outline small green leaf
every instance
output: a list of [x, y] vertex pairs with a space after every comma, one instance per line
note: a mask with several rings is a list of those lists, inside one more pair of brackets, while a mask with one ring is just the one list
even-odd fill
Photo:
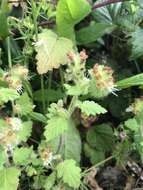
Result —
[[[87, 16], [91, 11], [91, 7], [89, 3], [85, 0], [59, 0], [57, 7], [56, 21], [57, 25], [57, 30], [59, 35], [65, 37], [66, 37], [74, 41], [75, 39], [74, 26]], [[81, 8], [82, 6], [82, 10]]]
[[32, 146], [31, 148], [21, 147], [22, 148], [17, 148], [14, 150], [13, 157], [14, 163], [20, 165], [26, 165], [32, 161], [31, 159], [32, 157], [32, 153], [34, 156], [34, 153], [32, 149]]
[[31, 135], [32, 129], [32, 122], [30, 121], [26, 121], [28, 122], [24, 122], [22, 125], [22, 129], [19, 131], [18, 136], [18, 140], [24, 142], [26, 142]]
[[86, 114], [87, 116], [94, 115], [95, 116], [97, 114], [101, 114], [102, 113], [103, 114], [107, 112], [107, 110], [98, 104], [93, 101], [86, 101], [82, 102], [78, 101], [77, 103], [77, 107], [79, 107], [80, 108], [82, 113]]
[[28, 93], [23, 93], [18, 100], [17, 99], [15, 106], [14, 104], [15, 112], [21, 115], [27, 115], [31, 113], [33, 109], [33, 105], [28, 95], [26, 94]]
[[48, 124], [45, 128], [44, 136], [45, 136], [47, 141], [49, 141], [59, 136], [64, 133], [64, 132], [68, 130], [68, 124], [69, 126], [68, 122], [69, 123], [68, 119], [63, 117], [57, 116], [55, 116], [48, 120]]
[[1, 105], [8, 102], [9, 101], [13, 101], [19, 98], [19, 95], [16, 90], [7, 88], [0, 88], [0, 105]]
[[47, 119], [43, 114], [36, 112], [31, 112], [29, 115], [29, 116], [32, 120], [41, 122], [47, 124]]
[[17, 168], [11, 167], [12, 168], [8, 168], [0, 169], [0, 190], [9, 190], [7, 189], [12, 190], [17, 190], [19, 181], [18, 176], [19, 178], [20, 172]]
[[66, 160], [63, 162], [57, 165], [59, 166], [56, 167], [57, 173], [58, 178], [62, 178], [64, 183], [67, 183], [70, 187], [77, 188], [80, 186], [81, 173], [81, 169], [80, 168], [76, 166], [76, 162], [74, 160], [70, 159], [71, 160]]
[[129, 120], [125, 121], [125, 126], [132, 131], [137, 132], [139, 130], [139, 126], [135, 118], [131, 118], [133, 119], [127, 119]]
[[42, 186], [46, 189], [44, 190], [52, 190], [50, 189], [54, 186], [56, 179], [56, 172], [54, 172], [51, 174], [46, 178], [44, 182], [44, 186]]

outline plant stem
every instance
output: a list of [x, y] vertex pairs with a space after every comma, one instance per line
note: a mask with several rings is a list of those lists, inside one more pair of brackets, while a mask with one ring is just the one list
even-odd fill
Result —
[[[8, 60], [8, 64], [10, 71], [12, 67], [12, 63], [11, 50], [10, 41], [10, 37], [7, 37], [7, 46]], [[11, 101], [12, 109], [13, 111], [14, 109], [14, 101]], [[14, 117], [14, 112], [12, 114]]]
[[[50, 91], [52, 82], [52, 71], [50, 71], [49, 74], [48, 87], [48, 91]], [[50, 104], [49, 98], [47, 102], [47, 107], [49, 107], [49, 102]]]
[[91, 170], [98, 167], [112, 159], [115, 158], [116, 155], [113, 155], [109, 157], [104, 160], [103, 160], [91, 167], [84, 171], [84, 173], [90, 172]]
[[7, 37], [7, 45], [8, 57], [8, 61], [9, 69], [13, 68], [12, 67], [12, 63], [11, 52], [10, 41], [10, 37]]
[[43, 113], [45, 113], [46, 109], [45, 95], [44, 83], [44, 79], [43, 75], [40, 76], [41, 84], [42, 98], [43, 109]]
[[[36, 2], [35, 4], [34, 0], [31, 0], [31, 4], [32, 12], [33, 20], [35, 32], [35, 38], [37, 43], [38, 39], [38, 30], [37, 19], [37, 15], [38, 15], [36, 11], [38, 10], [36, 10], [37, 6], [36, 8]], [[45, 96], [44, 82], [44, 78], [42, 74], [40, 77], [41, 84], [42, 98], [43, 109], [43, 113], [45, 113], [46, 109]]]
[[131, 1], [129, 0], [106, 0], [104, 1], [99, 3], [95, 3], [92, 8], [92, 10], [94, 10], [101, 7], [109, 5], [115, 3], [127, 1]]

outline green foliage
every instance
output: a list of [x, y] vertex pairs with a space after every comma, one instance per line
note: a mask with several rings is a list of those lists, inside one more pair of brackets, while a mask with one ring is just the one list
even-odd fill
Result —
[[1, 105], [8, 102], [9, 101], [13, 101], [19, 98], [19, 94], [15, 91], [17, 90], [5, 88], [0, 88], [0, 105]]
[[0, 185], [1, 183], [0, 187], [0, 190], [9, 190], [7, 189], [13, 190], [17, 190], [19, 181], [18, 176], [19, 178], [20, 173], [21, 172], [17, 169], [13, 167], [9, 168], [6, 168], [0, 169]]
[[[143, 65], [142, 67], [143, 51], [142, 39], [143, 34], [142, 23], [143, 23], [142, 2], [139, 0], [132, 2], [127, 1], [109, 4], [101, 0], [94, 0], [95, 5], [91, 6], [92, 0], [68, 0], [50, 1], [45, 0], [28, 2], [23, 0], [19, 2], [0, 0], [1, 7], [0, 8], [0, 190], [35, 189], [56, 190], [91, 189], [92, 183], [97, 172], [97, 183], [105, 170], [96, 170], [97, 165], [99, 167], [106, 163], [107, 169], [111, 165], [119, 166], [127, 170], [126, 166], [129, 160], [137, 160], [139, 167], [143, 162], [143, 99], [142, 95], [143, 89]], [[110, 189], [110, 187], [105, 187], [105, 189]], [[125, 189], [124, 186], [119, 189]]]
[[101, 151], [97, 149], [91, 147], [86, 143], [84, 146], [84, 150], [86, 157], [90, 159], [90, 162], [94, 165], [105, 159], [105, 155], [104, 151]]
[[143, 29], [139, 27], [137, 27], [135, 31], [131, 33], [131, 37], [130, 41], [132, 45], [132, 58], [135, 59], [136, 59], [143, 56], [143, 45], [142, 40], [143, 42], [143, 36], [142, 38], [143, 34]]
[[88, 116], [93, 115], [95, 116], [97, 114], [103, 114], [107, 112], [107, 110], [98, 104], [93, 101], [86, 101], [82, 102], [78, 101], [77, 103], [77, 107], [81, 109], [81, 112]]
[[[47, 101], [54, 102], [58, 101], [58, 100], [63, 98], [64, 96], [64, 95], [60, 88], [55, 90], [53, 89], [45, 90], [45, 96]], [[42, 91], [40, 90], [36, 91], [35, 90], [34, 96], [34, 100], [37, 101], [42, 102]]]
[[1, 7], [0, 12], [0, 27], [1, 25], [0, 30], [0, 39], [5, 39], [9, 34], [8, 24], [7, 21], [7, 17], [6, 13], [4, 9], [1, 9], [4, 7]]
[[43, 114], [35, 112], [31, 112], [29, 115], [29, 116], [32, 120], [41, 122], [45, 124], [47, 124], [47, 119]]
[[78, 44], [88, 44], [92, 42], [94, 42], [106, 34], [110, 33], [115, 29], [115, 25], [112, 25], [104, 23], [100, 23], [92, 22], [94, 23], [90, 23], [90, 25], [81, 29], [80, 30], [76, 32], [76, 37]]
[[33, 105], [27, 93], [23, 93], [20, 97], [16, 102], [15, 107], [14, 105], [15, 112], [21, 115], [27, 115], [31, 113], [33, 109]]
[[55, 105], [57, 104], [52, 104], [50, 109], [49, 107], [49, 112], [48, 117], [49, 117], [48, 121], [48, 125], [45, 128], [44, 136], [45, 136], [47, 141], [49, 141], [61, 135], [66, 131], [68, 130], [69, 121], [68, 114], [64, 108], [62, 108], [62, 104], [61, 106], [59, 101], [59, 104]]
[[56, 180], [56, 173], [54, 172], [48, 176], [45, 180], [44, 182], [44, 186], [45, 190], [51, 190], [49, 189], [53, 188], [54, 185]]
[[28, 122], [23, 122], [22, 127], [23, 128], [19, 131], [18, 136], [18, 140], [24, 142], [26, 142], [29, 137], [30, 137], [32, 130], [32, 122], [30, 121], [26, 121]]
[[70, 187], [77, 188], [80, 186], [81, 173], [81, 169], [80, 168], [76, 166], [76, 164], [74, 160], [65, 160], [65, 161], [57, 165], [59, 166], [56, 167], [57, 171], [57, 174], [58, 178], [62, 178], [63, 182], [68, 184]]
[[[75, 40], [74, 26], [78, 23], [91, 12], [91, 7], [89, 3], [85, 0], [60, 0], [58, 3], [57, 8], [56, 21], [58, 34], [61, 36], [66, 37], [72, 40]], [[82, 6], [82, 10], [81, 8]]]
[[32, 158], [35, 158], [35, 155], [31, 146], [30, 148], [23, 147], [19, 148], [17, 148], [14, 150], [13, 157], [14, 163], [17, 165], [21, 165], [23, 166], [28, 164], [32, 162]]
[[90, 129], [87, 134], [87, 141], [92, 147], [96, 147], [97, 150], [104, 151], [110, 151], [113, 147], [114, 142], [113, 131], [111, 127], [109, 126], [111, 125], [105, 124], [100, 124], [102, 125], [95, 126], [95, 128]]
[[[57, 147], [59, 147], [58, 151], [62, 156], [63, 159], [73, 159], [78, 163], [80, 162], [81, 156], [81, 142], [80, 135], [75, 125], [71, 119], [69, 122], [68, 130], [64, 133], [58, 138], [50, 142], [50, 146], [51, 146], [53, 151], [56, 153], [57, 151]], [[59, 146], [60, 144], [60, 148]]]
[[133, 86], [138, 86], [143, 85], [143, 74], [141, 73], [142, 74], [138, 74], [128, 78], [122, 80], [117, 82], [116, 84], [119, 89], [122, 89], [127, 88]]
[[68, 59], [67, 55], [72, 51], [73, 43], [68, 39], [61, 37], [59, 38], [55, 33], [50, 30], [43, 30], [43, 32], [38, 34], [38, 40], [35, 45], [35, 49], [37, 53], [36, 57], [37, 61], [37, 70], [39, 74], [44, 74], [48, 72], [50, 70], [57, 69], [61, 66], [59, 65], [63, 65], [67, 64], [68, 60]]

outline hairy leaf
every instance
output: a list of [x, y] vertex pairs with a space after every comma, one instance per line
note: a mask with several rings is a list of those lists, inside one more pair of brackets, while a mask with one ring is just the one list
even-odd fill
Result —
[[19, 98], [19, 95], [16, 90], [7, 88], [0, 88], [0, 105], [1, 105], [8, 102], [9, 101], [13, 101]]
[[80, 108], [82, 113], [86, 114], [88, 116], [92, 115], [101, 114], [102, 113], [103, 114], [107, 112], [107, 110], [98, 104], [93, 101], [86, 101], [82, 102], [78, 101], [77, 103], [77, 107], [79, 107]]
[[48, 120], [48, 124], [45, 128], [44, 136], [45, 136], [47, 141], [49, 141], [59, 136], [64, 133], [64, 132], [68, 130], [68, 124], [69, 126], [68, 122], [69, 123], [68, 119], [63, 117], [57, 116], [55, 116]]
[[22, 94], [18, 100], [16, 102], [15, 107], [14, 105], [15, 111], [15, 112], [21, 115], [27, 115], [31, 113], [33, 109], [33, 105], [28, 95], [26, 94], [28, 93], [23, 93], [25, 94]]
[[17, 168], [12, 167], [10, 168], [5, 168], [0, 170], [0, 190], [9, 190], [7, 189], [13, 190], [17, 190], [19, 181], [18, 176], [19, 178], [20, 172]]
[[71, 120], [70, 120], [68, 128], [69, 129], [58, 138], [55, 139], [49, 142], [53, 152], [56, 153], [57, 151], [61, 154], [63, 159], [72, 159], [79, 163], [81, 158], [81, 141], [79, 131], [77, 130], [75, 125], [73, 121]]
[[22, 125], [22, 129], [19, 131], [18, 136], [18, 140], [24, 142], [26, 142], [31, 135], [32, 129], [32, 122], [30, 121], [26, 121], [28, 122], [24, 122]]
[[57, 171], [57, 174], [58, 178], [62, 178], [64, 183], [67, 183], [70, 187], [77, 188], [80, 186], [81, 173], [81, 169], [80, 168], [76, 166], [76, 162], [74, 160], [70, 159], [71, 160], [66, 160], [63, 162], [57, 165], [59, 166], [56, 167]]
[[67, 55], [71, 52], [73, 47], [73, 43], [68, 39], [61, 37], [59, 38], [55, 33], [50, 30], [44, 30], [42, 33], [38, 34], [38, 42], [36, 42], [35, 47], [35, 49], [37, 53], [36, 57], [37, 61], [37, 70], [39, 74], [44, 74], [48, 72], [50, 70], [57, 69], [61, 66], [59, 65], [63, 65], [67, 64], [68, 60], [68, 56]]
[[34, 153], [32, 149], [32, 146], [31, 148], [21, 147], [22, 148], [17, 148], [14, 150], [13, 157], [14, 163], [20, 165], [25, 165], [31, 162], [32, 160], [32, 155], [34, 158]]

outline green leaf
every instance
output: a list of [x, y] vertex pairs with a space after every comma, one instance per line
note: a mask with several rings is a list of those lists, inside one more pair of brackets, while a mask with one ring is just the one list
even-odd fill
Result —
[[29, 116], [32, 120], [41, 122], [47, 124], [47, 119], [43, 114], [36, 112], [31, 112], [29, 115]]
[[95, 116], [97, 114], [101, 114], [102, 113], [103, 114], [107, 112], [107, 110], [98, 104], [93, 101], [86, 101], [82, 102], [78, 101], [77, 103], [77, 107], [81, 109], [81, 112], [87, 115], [88, 116], [92, 115]]
[[123, 89], [133, 86], [138, 86], [143, 85], [143, 73], [139, 74], [138, 74], [128, 78], [118, 81], [116, 84], [119, 89]]
[[[91, 11], [91, 7], [89, 3], [85, 0], [59, 0], [57, 7], [56, 20], [58, 34], [61, 36], [66, 37], [74, 41], [75, 39], [74, 26], [87, 16]], [[82, 10], [81, 8], [82, 6]]]
[[88, 26], [83, 28], [76, 32], [76, 37], [78, 45], [79, 44], [87, 44], [93, 42], [94, 42], [98, 39], [105, 35], [105, 34], [109, 34], [110, 33], [115, 29], [115, 25], [108, 24], [104, 23], [96, 23], [94, 22], [92, 23]]
[[64, 133], [64, 132], [68, 130], [68, 127], [69, 123], [68, 119], [63, 117], [57, 116], [55, 116], [48, 120], [48, 124], [45, 128], [44, 136], [45, 136], [47, 141], [49, 141], [59, 136]]
[[62, 178], [63, 182], [68, 184], [70, 187], [77, 188], [80, 186], [81, 173], [81, 169], [80, 168], [76, 166], [76, 162], [74, 160], [70, 159], [71, 160], [66, 160], [63, 162], [57, 165], [59, 166], [56, 167], [57, 173], [58, 178]]
[[[14, 150], [13, 157], [14, 163], [20, 165], [26, 165], [32, 161], [31, 159], [32, 157], [34, 154], [32, 147], [31, 148], [21, 147], [22, 148], [17, 148]], [[32, 154], [33, 152], [33, 155]]]
[[89, 158], [91, 163], [93, 164], [91, 165], [94, 165], [100, 162], [105, 159], [105, 155], [104, 151], [101, 151], [94, 148], [95, 149], [91, 148], [87, 143], [84, 145], [84, 150], [86, 157], [88, 157]]
[[37, 61], [37, 70], [39, 74], [44, 74], [48, 72], [50, 70], [57, 69], [61, 66], [59, 65], [64, 65], [68, 63], [68, 56], [67, 56], [73, 49], [73, 42], [68, 39], [61, 37], [59, 38], [55, 33], [50, 30], [43, 30], [43, 32], [39, 34], [38, 35], [38, 42], [36, 42], [35, 47], [35, 49], [37, 53], [36, 57]]
[[3, 168], [4, 163], [7, 161], [7, 156], [5, 150], [3, 150], [0, 146], [0, 169]]
[[143, 29], [138, 27], [139, 28], [135, 28], [137, 29], [131, 34], [131, 39], [130, 39], [132, 46], [132, 58], [133, 58], [135, 59], [140, 57], [143, 56], [143, 42], [142, 44], [143, 40]]
[[0, 10], [0, 39], [5, 39], [9, 34], [8, 26], [6, 13], [2, 10]]
[[33, 105], [28, 95], [26, 94], [28, 93], [23, 93], [20, 97], [16, 102], [15, 107], [14, 105], [15, 111], [15, 112], [21, 115], [27, 115], [31, 113], [33, 109]]
[[94, 128], [90, 128], [92, 129], [88, 130], [87, 135], [87, 141], [91, 147], [96, 147], [97, 150], [104, 151], [109, 151], [113, 148], [114, 140], [113, 131], [111, 127], [107, 124], [102, 124], [97, 126]]
[[31, 135], [32, 129], [32, 122], [30, 121], [26, 121], [28, 122], [24, 122], [22, 125], [22, 129], [18, 132], [18, 140], [24, 142], [26, 142]]
[[0, 190], [9, 190], [7, 189], [12, 190], [17, 190], [19, 181], [18, 176], [19, 178], [20, 172], [17, 168], [12, 167], [10, 168], [5, 168], [0, 170]]
[[139, 130], [139, 126], [135, 118], [131, 118], [133, 119], [127, 119], [129, 120], [125, 121], [125, 126], [132, 131], [137, 132]]
[[[45, 98], [47, 101], [54, 102], [58, 101], [58, 100], [63, 98], [64, 96], [64, 95], [60, 88], [55, 90], [53, 89], [47, 89], [43, 92], [45, 92]], [[39, 90], [35, 92], [34, 95], [34, 99], [35, 101], [39, 101], [42, 102], [43, 100], [42, 96], [42, 92], [43, 91]]]
[[13, 101], [19, 98], [19, 95], [16, 90], [7, 88], [0, 88], [0, 105], [1, 105], [8, 102], [9, 101]]
[[[117, 2], [119, 3], [115, 3], [107, 6], [104, 6], [94, 10], [92, 13], [93, 16], [96, 21], [98, 22], [110, 24], [118, 24], [118, 21], [121, 15], [121, 13], [120, 13], [122, 10], [122, 2]], [[97, 0], [96, 3], [100, 3], [103, 1], [101, 0]]]
[[[72, 159], [79, 163], [81, 159], [81, 140], [79, 132], [76, 128], [76, 127], [73, 121], [71, 120], [70, 120], [68, 128], [68, 130], [63, 134], [59, 137], [49, 142], [50, 147], [51, 147], [53, 152], [56, 153], [57, 153], [58, 150], [58, 153], [63, 156], [61, 157], [64, 159]], [[60, 144], [60, 149], [59, 147]]]
[[54, 186], [56, 179], [56, 172], [54, 172], [48, 176], [45, 180], [44, 182], [44, 186], [42, 186], [46, 189], [44, 190], [49, 190]]

